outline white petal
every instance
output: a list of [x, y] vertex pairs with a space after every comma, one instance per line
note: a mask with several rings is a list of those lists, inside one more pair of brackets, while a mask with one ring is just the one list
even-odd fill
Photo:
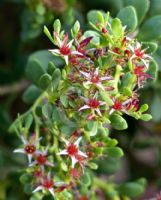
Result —
[[81, 151], [78, 151], [78, 154], [86, 158], [88, 157], [86, 154]]
[[67, 45], [70, 49], [74, 40], [73, 38]]
[[107, 77], [101, 77], [100, 79], [101, 81], [108, 80], [112, 80], [113, 78], [109, 76], [105, 76]]
[[64, 56], [65, 61], [68, 66], [68, 56]]
[[55, 49], [53, 50], [49, 50], [52, 54], [61, 55], [60, 50], [59, 49]]
[[43, 186], [39, 186], [33, 191], [32, 192], [34, 193], [38, 191], [43, 190]]
[[28, 159], [30, 165], [32, 158], [32, 154], [29, 154], [27, 155]]
[[76, 55], [84, 56], [83, 55], [83, 54], [77, 51], [72, 51], [71, 54]]
[[101, 89], [104, 91], [105, 91], [105, 90], [102, 84], [100, 83], [95, 84]]
[[90, 73], [85, 72], [81, 71], [79, 72], [84, 75], [86, 78], [90, 78]]
[[54, 182], [54, 185], [57, 187], [64, 185], [66, 185], [64, 182], [60, 181], [58, 182]]
[[20, 136], [22, 141], [24, 144], [24, 145], [28, 144], [27, 140], [25, 139], [23, 135]]
[[39, 145], [39, 143], [42, 139], [42, 137], [40, 137], [35, 141], [34, 145], [35, 143], [35, 147], [38, 143]]
[[102, 101], [99, 102], [101, 106], [106, 104], [106, 102]]
[[60, 155], [68, 155], [68, 154], [67, 150], [63, 150], [60, 152], [56, 154]]
[[110, 116], [115, 110], [113, 108], [109, 111]]
[[79, 111], [83, 110], [88, 109], [91, 107], [87, 105], [85, 105], [79, 109]]
[[49, 192], [52, 194], [53, 198], [55, 194], [54, 193], [54, 189], [52, 188], [50, 190], [49, 188]]
[[101, 117], [102, 115], [98, 107], [97, 109], [95, 109], [99, 116]]
[[25, 154], [26, 153], [24, 149], [16, 149], [12, 152], [17, 153], [21, 153]]
[[148, 69], [148, 63], [143, 59], [140, 60], [144, 63], [144, 64], [147, 69]]
[[37, 161], [35, 161], [31, 163], [31, 160], [29, 163], [29, 167], [31, 167], [37, 164]]
[[99, 68], [96, 68], [95, 73], [94, 71], [94, 75], [98, 76], [99, 72]]
[[135, 54], [133, 54], [130, 59], [131, 60], [137, 57]]
[[71, 157], [72, 161], [72, 168], [74, 168], [76, 163], [78, 162], [77, 158], [76, 160], [74, 156]]
[[73, 143], [78, 147], [80, 142], [82, 139], [82, 137], [80, 137]]

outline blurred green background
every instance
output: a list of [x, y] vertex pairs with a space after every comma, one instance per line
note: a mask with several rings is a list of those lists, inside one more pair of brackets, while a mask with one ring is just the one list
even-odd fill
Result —
[[[14, 148], [18, 146], [19, 142], [17, 136], [13, 133], [9, 133], [8, 129], [13, 120], [17, 117], [17, 113], [22, 113], [26, 111], [30, 105], [24, 102], [25, 98], [23, 94], [25, 90], [30, 84], [29, 80], [25, 77], [25, 69], [28, 58], [33, 52], [44, 49], [52, 48], [52, 44], [48, 40], [43, 33], [43, 26], [46, 25], [52, 30], [52, 23], [55, 18], [59, 18], [63, 24], [63, 28], [67, 30], [71, 27], [76, 19], [80, 21], [83, 31], [89, 27], [86, 17], [88, 11], [95, 9], [110, 11], [112, 16], [116, 16], [119, 11], [126, 6], [131, 5], [135, 7], [139, 21], [139, 25], [135, 34], [139, 33], [139, 39], [149, 41], [155, 43], [158, 48], [154, 55], [158, 65], [158, 79], [153, 83], [147, 85], [145, 89], [141, 91], [141, 101], [148, 103], [150, 107], [150, 112], [153, 116], [153, 120], [147, 123], [135, 120], [127, 117], [129, 126], [128, 130], [122, 132], [112, 131], [112, 136], [119, 140], [119, 145], [123, 148], [125, 155], [121, 161], [115, 161], [107, 168], [105, 164], [106, 161], [101, 161], [98, 174], [111, 174], [116, 173], [116, 182], [127, 181], [142, 177], [146, 177], [148, 181], [148, 185], [145, 194], [139, 199], [147, 199], [155, 195], [161, 189], [161, 72], [161, 23], [154, 23], [157, 16], [161, 17], [161, 0], [91, 0], [34, 0], [30, 1], [26, 0], [0, 0], [0, 23], [1, 27], [0, 36], [0, 123], [0, 200], [21, 200], [30, 199], [26, 189], [21, 184], [19, 180], [21, 172], [25, 166], [25, 162], [24, 158], [13, 154]], [[149, 30], [146, 30], [147, 35], [142, 33], [146, 23], [148, 26]], [[152, 33], [155, 37], [151, 37], [151, 31]]]

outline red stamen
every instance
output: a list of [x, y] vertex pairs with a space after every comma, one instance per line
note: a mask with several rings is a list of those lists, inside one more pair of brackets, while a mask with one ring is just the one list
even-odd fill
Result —
[[72, 144], [70, 144], [67, 149], [67, 151], [70, 156], [74, 156], [78, 154], [78, 147], [77, 149], [76, 145]]
[[114, 105], [112, 107], [113, 109], [118, 110], [122, 110], [122, 103], [118, 100], [117, 99], [114, 101]]
[[42, 183], [42, 185], [45, 189], [49, 189], [53, 188], [54, 184], [53, 180], [45, 178]]
[[60, 49], [60, 53], [63, 55], [69, 55], [71, 52], [70, 48], [67, 46], [62, 46]]
[[38, 164], [43, 165], [45, 164], [47, 160], [46, 156], [45, 156], [41, 154], [39, 154], [36, 158], [36, 159], [38, 163]]
[[33, 145], [26, 145], [25, 148], [25, 152], [28, 154], [32, 154], [36, 151], [36, 147]]
[[137, 57], [142, 58], [144, 57], [144, 51], [142, 51], [139, 47], [137, 50], [136, 48], [134, 52]]
[[88, 103], [88, 104], [90, 107], [95, 109], [99, 107], [100, 105], [99, 101], [98, 101], [95, 99], [90, 99]]

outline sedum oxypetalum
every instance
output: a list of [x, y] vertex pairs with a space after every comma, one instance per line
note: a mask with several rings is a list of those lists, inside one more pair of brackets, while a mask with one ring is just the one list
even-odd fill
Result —
[[[145, 113], [148, 108], [148, 104], [140, 105], [139, 100], [139, 90], [144, 87], [148, 79], [154, 79], [149, 73], [152, 56], [146, 53], [147, 49], [143, 49], [141, 43], [131, 36], [118, 18], [111, 19], [108, 12], [105, 16], [99, 11], [96, 24], [90, 23], [94, 30], [90, 30], [83, 32], [78, 21], [74, 25], [70, 34], [61, 30], [61, 24], [59, 20], [55, 20], [53, 35], [44, 26], [44, 32], [53, 44], [49, 52], [63, 59], [64, 63], [63, 68], [59, 68], [50, 61], [47, 71], [39, 78], [39, 85], [42, 89], [42, 93], [37, 99], [29, 111], [18, 118], [12, 127], [20, 135], [24, 142], [23, 153], [30, 157], [30, 162], [25, 174], [21, 178], [22, 182], [26, 183], [24, 177], [32, 177], [29, 182], [33, 195], [33, 199], [42, 199], [44, 195], [49, 195], [48, 191], [54, 196], [52, 197], [59, 200], [66, 199], [98, 199], [96, 189], [99, 188], [105, 191], [109, 199], [120, 199], [122, 194], [121, 188], [130, 187], [129, 185], [118, 185], [110, 181], [100, 181], [91, 169], [97, 169], [97, 160], [107, 157], [118, 158], [123, 155], [122, 150], [117, 146], [117, 140], [110, 138], [109, 131], [112, 128], [119, 130], [123, 130], [127, 128], [127, 123], [123, 116], [128, 115], [138, 120], [140, 119], [146, 121], [151, 120], [151, 115]], [[137, 196], [143, 192], [144, 184], [140, 181], [132, 183]], [[126, 197], [136, 196], [133, 194]], [[18, 150], [13, 151], [22, 153]]]

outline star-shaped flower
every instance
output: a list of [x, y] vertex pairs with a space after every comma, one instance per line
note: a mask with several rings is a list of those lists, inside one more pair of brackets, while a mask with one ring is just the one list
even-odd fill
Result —
[[95, 98], [91, 98], [89, 99], [83, 98], [86, 103], [87, 104], [83, 106], [78, 110], [81, 111], [86, 109], [90, 109], [93, 110], [97, 112], [99, 116], [102, 116], [101, 112], [99, 108], [101, 106], [107, 104], [105, 102], [101, 101], [99, 101]]
[[64, 141], [66, 145], [66, 149], [65, 149], [58, 153], [60, 155], [67, 155], [71, 158], [72, 162], [72, 168], [74, 168], [75, 164], [80, 162], [79, 156], [81, 156], [85, 158], [89, 157], [86, 154], [79, 150], [79, 144], [82, 138], [83, 137], [79, 137], [74, 143], [72, 142], [70, 142], [64, 139], [63, 141]]
[[137, 59], [141, 60], [146, 67], [147, 69], [149, 65], [149, 61], [153, 58], [144, 52], [146, 52], [146, 49], [141, 50], [143, 49], [141, 49], [141, 44], [138, 42], [137, 41], [134, 48], [132, 45], [129, 45], [129, 49], [133, 52], [133, 54], [130, 59], [132, 60]]
[[44, 152], [38, 151], [35, 152], [34, 157], [35, 160], [29, 165], [31, 166], [36, 165], [40, 165], [42, 169], [42, 171], [44, 171], [44, 167], [45, 165], [48, 166], [52, 167], [55, 165], [53, 163], [49, 162], [47, 158], [48, 152], [48, 148], [46, 148], [46, 150]]
[[15, 153], [20, 153], [27, 154], [28, 160], [30, 165], [31, 163], [32, 158], [36, 151], [36, 147], [37, 143], [40, 143], [38, 142], [42, 139], [40, 138], [36, 140], [36, 136], [37, 135], [33, 134], [28, 142], [24, 137], [25, 136], [21, 136], [21, 139], [24, 145], [24, 147], [19, 149], [15, 149], [14, 152]]
[[105, 89], [103, 85], [102, 84], [103, 81], [112, 80], [112, 77], [110, 76], [101, 76], [99, 73], [99, 68], [96, 68], [95, 71], [87, 73], [88, 72], [80, 71], [80, 73], [88, 80], [84, 83], [87, 85], [91, 85], [90, 84], [96, 85], [96, 86], [104, 91]]
[[58, 187], [64, 184], [63, 182], [54, 182], [52, 178], [51, 177], [50, 171], [47, 176], [43, 176], [40, 181], [40, 185], [32, 192], [34, 193], [41, 190], [47, 190], [51, 193], [54, 198], [55, 195], [54, 190], [54, 186]]
[[69, 57], [71, 55], [83, 55], [83, 54], [77, 51], [75, 51], [71, 49], [72, 45], [72, 44], [74, 40], [70, 40], [72, 41], [68, 42], [68, 34], [67, 32], [63, 40], [61, 41], [59, 37], [58, 33], [54, 32], [54, 35], [58, 44], [59, 49], [49, 50], [50, 52], [54, 54], [59, 55], [64, 58], [67, 65], [68, 65]]
[[137, 81], [139, 89], [142, 85], [142, 83], [144, 83], [146, 79], [151, 78], [152, 78], [150, 75], [144, 72], [145, 68], [145, 66], [143, 65], [141, 66], [135, 66], [134, 71], [134, 73], [137, 77]]

